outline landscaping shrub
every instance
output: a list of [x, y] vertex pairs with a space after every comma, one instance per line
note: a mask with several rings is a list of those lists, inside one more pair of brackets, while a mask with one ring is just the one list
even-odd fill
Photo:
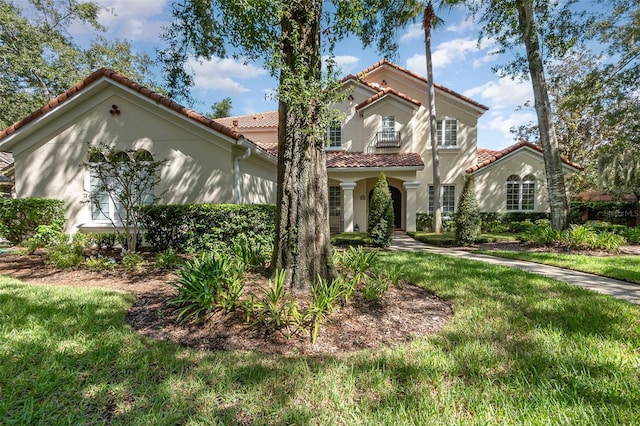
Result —
[[275, 233], [275, 205], [241, 205], [211, 204], [194, 204], [192, 205], [162, 205], [146, 207], [146, 213], [143, 224], [146, 230], [146, 242], [153, 248], [161, 251], [171, 248], [180, 253], [192, 253], [229, 247], [234, 237], [243, 234], [250, 240], [257, 244], [267, 245], [272, 244]]
[[374, 188], [369, 210], [368, 219], [368, 232], [371, 245], [379, 247], [386, 247], [390, 245], [391, 241], [394, 223], [394, 215], [392, 198], [385, 175], [381, 173]]
[[637, 227], [627, 227], [622, 230], [621, 229], [620, 235], [624, 237], [628, 242], [636, 244], [640, 244], [640, 226], [635, 226]]
[[98, 250], [110, 250], [114, 247], [117, 237], [115, 233], [92, 233], [88, 235], [88, 244], [96, 246]]
[[44, 225], [49, 226], [54, 230], [62, 231], [64, 223], [64, 202], [59, 200], [40, 198], [20, 198], [16, 199], [2, 198], [0, 201], [0, 234], [12, 244], [17, 245], [36, 234], [38, 227]]
[[474, 243], [480, 235], [481, 231], [480, 227], [481, 223], [481, 219], [479, 213], [474, 181], [473, 176], [468, 176], [465, 181], [465, 184], [461, 193], [458, 205], [458, 211], [455, 217], [455, 238], [458, 244], [467, 245]]
[[236, 258], [243, 263], [246, 270], [252, 271], [256, 271], [265, 267], [270, 257], [273, 250], [272, 244], [267, 244], [263, 243], [259, 240], [254, 241], [252, 240], [244, 234], [241, 234], [232, 240], [232, 251]]
[[[48, 262], [57, 267], [62, 268], [76, 268], [83, 262], [84, 258], [85, 242], [83, 239], [81, 234], [75, 234], [71, 242], [61, 242], [49, 247], [47, 250], [47, 256]], [[68, 239], [68, 234], [65, 238]]]
[[538, 244], [556, 244], [562, 241], [562, 233], [550, 226], [546, 225], [533, 225], [520, 234], [519, 239], [524, 242], [528, 242]]
[[163, 269], [175, 269], [179, 267], [183, 264], [182, 260], [178, 255], [172, 248], [168, 248], [168, 249], [162, 252], [157, 253], [155, 259], [155, 263], [156, 267]]
[[177, 280], [172, 283], [179, 293], [169, 302], [181, 307], [178, 317], [179, 320], [198, 320], [201, 314], [207, 314], [219, 309], [223, 309], [228, 312], [237, 306], [242, 290], [242, 267], [231, 255], [208, 252], [185, 263], [180, 272]]

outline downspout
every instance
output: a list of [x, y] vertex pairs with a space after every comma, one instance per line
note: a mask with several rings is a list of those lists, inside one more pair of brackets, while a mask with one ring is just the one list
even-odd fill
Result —
[[[238, 141], [238, 145], [242, 146], [247, 149], [242, 156], [238, 156], [234, 158], [234, 204], [240, 204], [240, 165], [240, 161], [246, 160], [251, 156], [252, 152], [251, 147], [246, 145], [244, 137], [241, 136]], [[235, 132], [237, 132], [237, 120], [234, 120], [233, 124]]]

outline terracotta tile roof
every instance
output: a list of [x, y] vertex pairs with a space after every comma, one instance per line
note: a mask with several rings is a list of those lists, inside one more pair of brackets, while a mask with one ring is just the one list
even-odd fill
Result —
[[278, 127], [278, 111], [272, 111], [268, 112], [264, 112], [239, 116], [227, 117], [216, 119], [214, 120], [221, 124], [232, 129], [234, 125], [234, 121], [238, 121], [237, 125], [239, 129], [248, 128]]
[[415, 105], [420, 107], [421, 102], [395, 90], [389, 87], [377, 85], [372, 84], [364, 81], [359, 82], [377, 91], [377, 93], [372, 96], [361, 103], [355, 106], [356, 112], [372, 104], [376, 101], [390, 94]]
[[275, 157], [277, 157], [278, 153], [278, 143], [276, 143], [258, 141], [253, 142], [260, 147], [262, 149]]
[[[378, 69], [386, 66], [387, 67], [393, 68], [425, 83], [427, 82], [426, 78], [420, 75], [398, 65], [386, 59], [384, 59], [367, 68], [354, 76], [355, 75], [348, 75], [340, 81], [344, 83], [352, 79], [354, 79], [361, 82], [366, 75]], [[473, 100], [465, 96], [434, 82], [434, 87], [442, 91], [484, 110], [488, 110], [488, 107]]]
[[236, 140], [240, 139], [241, 135], [232, 129], [178, 104], [170, 99], [141, 85], [110, 69], [103, 68], [96, 71], [66, 91], [50, 101], [46, 105], [30, 114], [30, 115], [8, 127], [0, 132], [0, 140], [14, 133], [29, 123], [46, 114], [60, 105], [72, 98], [92, 84], [101, 78], [107, 78], [112, 80], [127, 88], [135, 91], [143, 95], [164, 106], [177, 112], [200, 124], [213, 129]]
[[[477, 151], [477, 164], [465, 170], [468, 173], [472, 173], [487, 166], [494, 163], [504, 157], [520, 149], [529, 148], [537, 151], [541, 153], [543, 152], [542, 148], [527, 141], [523, 140], [500, 151], [496, 151], [480, 148]], [[561, 159], [564, 164], [579, 170], [584, 169], [579, 165], [563, 158]]]
[[327, 151], [326, 156], [327, 168], [373, 168], [396, 167], [402, 167], [423, 168], [424, 166], [422, 159], [418, 153], [397, 153], [375, 154], [370, 154], [358, 152], [334, 151]]
[[636, 201], [636, 197], [632, 194], [628, 194], [620, 196], [611, 194], [606, 191], [587, 191], [576, 194], [575, 201], [581, 201], [604, 202], [627, 201]]

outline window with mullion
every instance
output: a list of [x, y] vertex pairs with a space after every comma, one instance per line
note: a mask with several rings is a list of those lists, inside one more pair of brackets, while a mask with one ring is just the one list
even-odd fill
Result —
[[458, 121], [455, 119], [444, 119], [437, 121], [437, 136], [438, 146], [449, 147], [457, 147], [457, 139]]
[[339, 122], [335, 121], [335, 122], [331, 123], [328, 129], [328, 136], [327, 134], [328, 142], [328, 147], [337, 148], [342, 147], [342, 127]]
[[[455, 213], [455, 185], [441, 185], [442, 202], [441, 207], [441, 213]], [[428, 193], [428, 211], [433, 214], [434, 211], [434, 186], [429, 184]]]

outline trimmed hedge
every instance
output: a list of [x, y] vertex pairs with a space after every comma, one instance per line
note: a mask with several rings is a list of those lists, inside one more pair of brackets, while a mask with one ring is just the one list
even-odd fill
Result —
[[14, 245], [20, 244], [34, 235], [40, 225], [47, 225], [62, 230], [65, 221], [64, 214], [64, 201], [55, 199], [37, 198], [20, 198], [16, 199], [6, 198], [0, 199], [0, 235]]
[[145, 211], [143, 225], [146, 230], [146, 241], [152, 248], [163, 251], [169, 248], [182, 253], [194, 253], [229, 245], [234, 237], [244, 233], [250, 240], [270, 244], [274, 241], [275, 229], [275, 205], [197, 204], [190, 205], [159, 205], [144, 207]]

